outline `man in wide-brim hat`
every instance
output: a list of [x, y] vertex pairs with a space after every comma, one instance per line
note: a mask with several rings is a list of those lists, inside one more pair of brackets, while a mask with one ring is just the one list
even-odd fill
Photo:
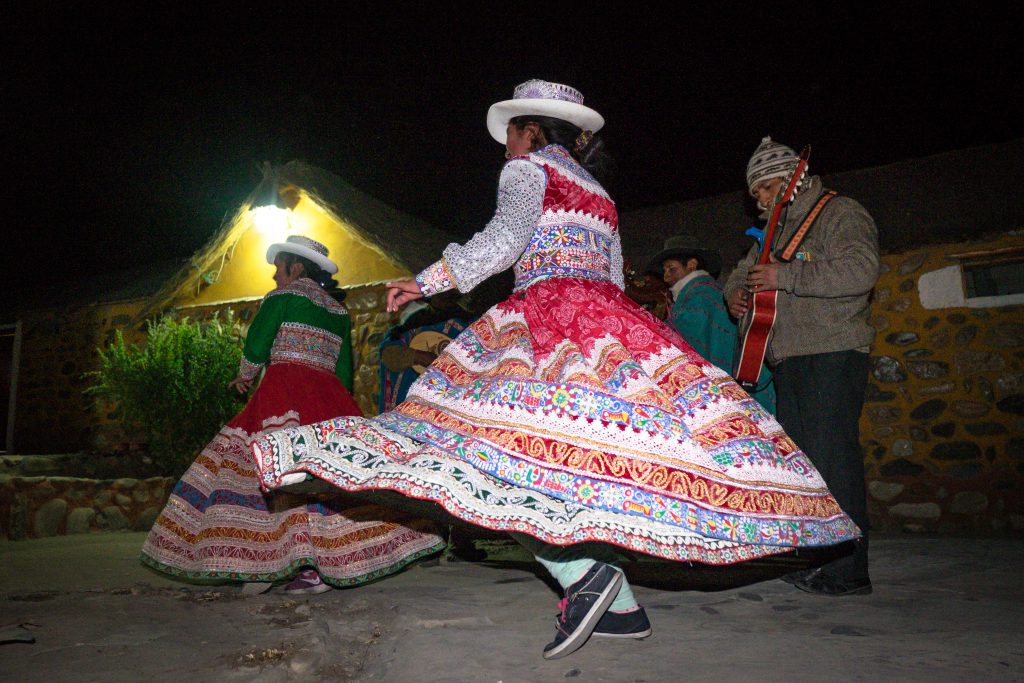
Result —
[[[664, 280], [669, 287], [673, 301], [668, 321], [700, 355], [728, 373], [732, 372], [736, 350], [737, 328], [726, 307], [723, 290], [716, 280], [721, 268], [721, 257], [718, 250], [703, 248], [693, 235], [679, 234], [667, 239], [662, 250], [648, 263], [647, 272], [661, 272]], [[764, 368], [759, 383], [760, 389], [750, 394], [769, 411], [774, 413], [775, 405], [774, 389], [770, 382], [770, 372]]]

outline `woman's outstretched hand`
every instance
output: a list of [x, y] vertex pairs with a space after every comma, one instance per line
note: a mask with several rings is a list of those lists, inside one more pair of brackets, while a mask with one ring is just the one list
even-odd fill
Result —
[[254, 381], [252, 379], [247, 380], [239, 377], [231, 381], [228, 386], [237, 390], [239, 394], [246, 394]]
[[423, 297], [422, 293], [417, 282], [413, 279], [388, 282], [385, 286], [388, 288], [387, 301], [387, 312], [396, 312], [407, 303]]

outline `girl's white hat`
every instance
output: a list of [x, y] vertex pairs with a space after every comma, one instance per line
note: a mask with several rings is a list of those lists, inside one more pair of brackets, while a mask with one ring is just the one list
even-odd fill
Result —
[[604, 126], [604, 119], [599, 113], [583, 104], [583, 96], [578, 90], [566, 85], [533, 79], [516, 86], [512, 99], [495, 103], [489, 108], [487, 116], [487, 127], [493, 138], [501, 144], [505, 144], [507, 140], [507, 127], [511, 119], [523, 115], [547, 116], [568, 121], [584, 131], [597, 132]]
[[276, 257], [280, 252], [291, 253], [307, 258], [329, 274], [335, 274], [338, 270], [337, 265], [328, 258], [328, 250], [326, 246], [305, 236], [294, 235], [286, 237], [286, 242], [270, 244], [266, 256], [268, 264], [273, 264]]

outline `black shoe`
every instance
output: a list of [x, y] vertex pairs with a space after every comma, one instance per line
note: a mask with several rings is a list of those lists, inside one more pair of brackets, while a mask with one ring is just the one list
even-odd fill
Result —
[[866, 595], [874, 592], [869, 578], [850, 580], [841, 580], [823, 572], [819, 571], [805, 580], [793, 583], [797, 588], [809, 593], [838, 597], [850, 595]]
[[594, 564], [580, 580], [566, 589], [565, 598], [560, 602], [561, 612], [556, 622], [556, 638], [544, 648], [543, 657], [547, 659], [555, 659], [566, 656], [583, 646], [617, 594], [622, 581], [622, 574], [610, 565], [598, 562]]
[[652, 631], [651, 625], [644, 609], [641, 607], [633, 612], [621, 613], [606, 611], [599, 620], [592, 634], [595, 637], [642, 639], [651, 635]]
[[820, 572], [820, 568], [816, 567], [789, 573], [778, 578], [783, 581], [792, 585], [798, 585], [809, 580]]

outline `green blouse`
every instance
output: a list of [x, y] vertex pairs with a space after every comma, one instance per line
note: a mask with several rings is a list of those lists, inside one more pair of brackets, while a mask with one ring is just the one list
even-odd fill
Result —
[[335, 373], [347, 389], [351, 392], [353, 371], [351, 340], [351, 322], [347, 309], [327, 294], [317, 283], [306, 277], [271, 291], [264, 298], [246, 336], [238, 378], [253, 380], [267, 363], [291, 363]]

